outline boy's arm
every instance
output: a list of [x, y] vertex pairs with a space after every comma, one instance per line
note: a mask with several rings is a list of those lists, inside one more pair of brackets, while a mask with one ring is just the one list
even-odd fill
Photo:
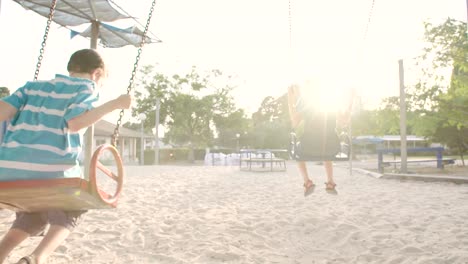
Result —
[[92, 125], [101, 119], [106, 115], [117, 109], [128, 109], [131, 104], [131, 95], [123, 95], [115, 99], [107, 102], [102, 105], [88, 111], [78, 116], [73, 118], [68, 121], [68, 128], [70, 132], [77, 132], [84, 128], [86, 128]]
[[14, 117], [17, 112], [17, 109], [8, 103], [5, 102], [0, 100], [0, 122], [6, 121], [9, 120]]

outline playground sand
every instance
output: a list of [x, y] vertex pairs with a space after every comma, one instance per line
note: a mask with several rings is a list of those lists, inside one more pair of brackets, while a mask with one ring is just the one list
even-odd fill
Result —
[[[49, 259], [48, 263], [116, 263], [158, 263], [162, 264], [191, 263], [284, 263], [288, 264], [339, 263], [468, 263], [468, 227], [466, 220], [468, 209], [468, 185], [439, 182], [416, 182], [378, 179], [358, 174], [349, 177], [347, 168], [336, 168], [335, 172], [339, 195], [330, 195], [324, 191], [324, 168], [310, 163], [309, 168], [317, 186], [313, 194], [304, 199], [301, 179], [294, 163], [289, 162], [287, 172], [241, 172], [237, 167], [163, 166], [126, 167], [127, 177], [125, 181], [124, 192], [117, 209], [90, 211], [79, 226]], [[30, 253], [41, 238], [35, 237], [26, 241], [10, 255], [6, 263], [14, 263], [22, 256]], [[5, 233], [14, 218], [13, 212], [2, 210], [0, 214], [0, 232]]]
[[451, 176], [449, 175], [458, 176], [463, 176], [468, 177], [468, 166], [454, 165], [445, 165], [443, 170], [432, 167], [427, 167], [422, 166], [416, 167], [414, 168], [410, 167], [411, 171], [416, 174], [440, 175], [442, 175]]

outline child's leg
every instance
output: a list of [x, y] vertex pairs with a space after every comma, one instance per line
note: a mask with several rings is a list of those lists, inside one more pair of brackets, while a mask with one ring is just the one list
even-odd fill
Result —
[[304, 184], [308, 184], [306, 183], [311, 182], [310, 178], [308, 177], [308, 173], [306, 165], [307, 164], [303, 161], [298, 161], [297, 164], [300, 172], [303, 178], [304, 182]]
[[325, 161], [324, 164], [327, 176], [327, 182], [325, 183], [326, 187], [326, 191], [331, 194], [337, 194], [337, 192], [335, 188], [336, 187], [336, 183], [334, 182], [333, 175], [333, 165], [331, 161]]
[[16, 214], [16, 218], [11, 227], [0, 243], [0, 263], [2, 263], [8, 256], [11, 251], [23, 241], [30, 236], [40, 233], [44, 229], [47, 224], [41, 213], [30, 213], [20, 212]]
[[11, 228], [5, 235], [0, 243], [0, 263], [3, 263], [13, 249], [30, 236], [30, 234], [22, 230], [14, 228]]
[[77, 225], [81, 216], [85, 211], [59, 211], [54, 210], [47, 212], [47, 216], [50, 227], [48, 231], [40, 243], [34, 251], [31, 257], [35, 259], [38, 264], [45, 263], [50, 254], [54, 252], [57, 247], [68, 237], [71, 232]]
[[66, 227], [58, 225], [51, 225], [48, 231], [40, 243], [37, 247], [32, 254], [38, 264], [45, 263], [49, 255], [67, 238], [71, 231]]
[[333, 166], [331, 161], [324, 161], [324, 165], [326, 172], [327, 178], [327, 182], [331, 184], [334, 184], [333, 173]]
[[315, 188], [315, 184], [312, 181], [308, 176], [307, 168], [306, 166], [306, 162], [302, 161], [299, 161], [297, 162], [300, 172], [302, 175], [304, 182], [303, 187], [304, 185], [304, 195], [305, 197], [313, 193]]

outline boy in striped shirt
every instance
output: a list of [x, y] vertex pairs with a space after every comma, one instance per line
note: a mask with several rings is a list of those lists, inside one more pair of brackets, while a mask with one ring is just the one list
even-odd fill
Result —
[[[23, 179], [36, 179], [74, 177], [82, 174], [78, 160], [82, 147], [82, 134], [86, 128], [98, 121], [110, 112], [119, 109], [129, 109], [132, 98], [128, 95], [122, 95], [97, 107], [93, 105], [98, 99], [98, 90], [106, 76], [106, 70], [104, 62], [99, 54], [94, 49], [84, 49], [76, 52], [71, 56], [67, 68], [69, 76], [57, 75], [53, 80], [29, 82], [11, 95], [0, 100], [0, 122], [11, 120], [0, 146], [0, 181], [5, 181]], [[21, 212], [16, 214], [16, 219], [11, 228], [0, 243], [0, 264], [4, 261], [10, 252], [25, 239], [43, 231], [46, 225], [50, 223], [50, 228], [38, 246], [31, 255], [21, 259], [18, 263], [44, 263], [49, 255], [66, 239], [77, 223], [84, 211], [71, 211], [49, 210], [51, 211], [29, 213]]]

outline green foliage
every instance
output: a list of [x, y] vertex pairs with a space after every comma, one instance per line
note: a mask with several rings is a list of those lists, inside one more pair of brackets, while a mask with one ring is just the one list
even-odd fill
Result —
[[383, 106], [376, 112], [374, 116], [377, 129], [378, 127], [377, 135], [394, 135], [399, 134], [400, 130], [400, 114], [399, 97], [390, 97], [383, 100]]
[[395, 135], [400, 133], [400, 114], [399, 97], [389, 97], [382, 100], [381, 106], [375, 110], [361, 110], [359, 114], [352, 117], [352, 125], [353, 135], [375, 135], [379, 136], [386, 135]]
[[[146, 66], [142, 71], [142, 77], [138, 86], [142, 88], [135, 92], [137, 105], [133, 110], [134, 116], [144, 112], [148, 117], [145, 121], [145, 127], [154, 127], [155, 121], [155, 103], [158, 98], [161, 104], [160, 109], [160, 121], [167, 129], [164, 140], [180, 146], [187, 146], [191, 148], [204, 148], [222, 142], [226, 142], [226, 138], [231, 137], [240, 131], [245, 124], [243, 111], [235, 109], [233, 99], [230, 93], [233, 88], [230, 84], [232, 78], [223, 76], [219, 70], [215, 70], [205, 73], [200, 73], [196, 67], [192, 67], [191, 71], [185, 74], [176, 74], [169, 76], [156, 72], [153, 66]], [[215, 143], [215, 135], [219, 135], [219, 140]], [[230, 142], [232, 147], [234, 142]]]
[[[411, 124], [416, 132], [437, 142], [443, 143], [456, 150], [461, 155], [468, 150], [468, 122], [466, 118], [468, 114], [468, 40], [466, 36], [466, 23], [449, 18], [442, 25], [425, 24], [425, 37], [428, 44], [423, 55], [420, 59], [419, 65], [423, 65], [421, 81], [413, 89], [410, 98], [411, 107], [417, 118], [413, 118]], [[451, 74], [448, 82], [443, 74], [447, 72]]]
[[[212, 96], [206, 96], [198, 99], [196, 96], [179, 92], [174, 92], [168, 107], [169, 119], [166, 124], [168, 125], [169, 129], [166, 135], [166, 137], [169, 141], [181, 144], [189, 144], [190, 146], [199, 147], [206, 146], [213, 137], [212, 131], [210, 127], [210, 121], [212, 120], [213, 116], [212, 110], [213, 104]], [[200, 84], [194, 84], [196, 88]]]
[[0, 87], [0, 98], [5, 97], [10, 95], [9, 89], [6, 87]]
[[287, 94], [284, 95], [276, 99], [270, 96], [266, 97], [257, 111], [252, 116], [252, 122], [249, 131], [249, 146], [255, 148], [288, 148], [289, 140], [289, 134], [291, 130], [288, 108]]
[[239, 147], [241, 147], [248, 144], [248, 138], [246, 133], [248, 130], [249, 124], [249, 120], [245, 116], [244, 110], [239, 109], [227, 115], [217, 115], [213, 118], [214, 123], [218, 130], [218, 136], [214, 143], [219, 147], [224, 148], [229, 148], [233, 149], [237, 148], [237, 135], [239, 135]]

